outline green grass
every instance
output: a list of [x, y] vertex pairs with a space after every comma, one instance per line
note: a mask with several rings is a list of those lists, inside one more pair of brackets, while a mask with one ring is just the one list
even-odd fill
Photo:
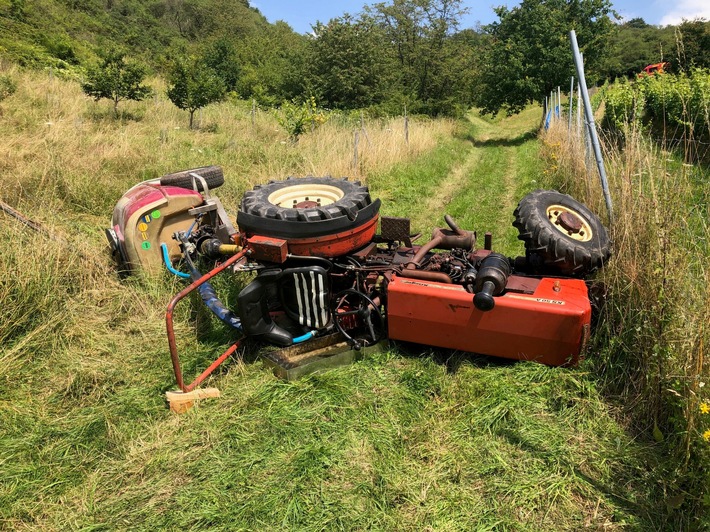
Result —
[[[27, 494], [44, 494], [49, 500], [34, 500], [9, 507], [18, 515], [46, 515], [43, 526], [107, 529], [121, 528], [260, 529], [450, 529], [578, 529], [584, 526], [649, 526], [652, 463], [645, 463], [649, 451], [626, 436], [614, 421], [592, 383], [579, 371], [552, 369], [533, 364], [489, 364], [487, 360], [454, 354], [446, 363], [430, 353], [415, 357], [385, 352], [359, 364], [288, 384], [275, 380], [258, 363], [242, 367], [217, 381], [225, 397], [205, 403], [180, 418], [167, 413], [149, 398], [123, 390], [114, 399], [94, 397], [58, 427], [43, 434], [48, 449], [24, 460], [41, 461], [53, 474], [25, 471]], [[141, 421], [127, 433], [119, 418], [128, 416]], [[62, 456], [72, 457], [72, 466], [62, 467]]]
[[[586, 528], [656, 530], [672, 522], [662, 494], [663, 457], [656, 445], [638, 440], [621, 425], [615, 409], [601, 394], [587, 366], [573, 370], [503, 362], [461, 353], [400, 344], [356, 364], [291, 383], [280, 382], [250, 351], [219, 370], [206, 384], [220, 388], [223, 397], [204, 401], [180, 417], [167, 411], [163, 393], [175, 387], [164, 331], [164, 307], [180, 285], [171, 279], [116, 281], [99, 229], [107, 224], [116, 191], [136, 173], [137, 161], [179, 161], [189, 168], [203, 164], [204, 154], [186, 153], [180, 141], [145, 150], [120, 133], [124, 125], [109, 124], [125, 146], [107, 163], [116, 170], [116, 183], [104, 178], [101, 191], [69, 165], [77, 160], [90, 169], [97, 149], [89, 142], [78, 144], [70, 156], [58, 150], [49, 163], [7, 185], [16, 201], [70, 241], [69, 245], [29, 232], [7, 217], [0, 225], [2, 282], [0, 369], [0, 529], [152, 530], [163, 529], [284, 530], [364, 529], [387, 530], [575, 530]], [[495, 247], [511, 255], [523, 249], [509, 229], [514, 203], [535, 184], [540, 168], [537, 141], [530, 134], [538, 113], [534, 110], [519, 117], [491, 122], [472, 116], [453, 138], [443, 139], [437, 148], [366, 176], [375, 196], [383, 197], [385, 214], [413, 216], [413, 230], [431, 230], [449, 211], [464, 228], [495, 231]], [[177, 309], [177, 337], [186, 376], [189, 380], [224, 348], [229, 336], [187, 301]], [[242, 152], [233, 168], [286, 168], [291, 160], [302, 165], [308, 138], [298, 147], [283, 146], [272, 135], [267, 160], [261, 162]], [[12, 114], [3, 131], [22, 155], [25, 143], [50, 134], [45, 126], [25, 125]], [[222, 138], [195, 131], [193, 145], [212, 154], [209, 164], [232, 156]], [[25, 141], [15, 140], [13, 128], [38, 127]], [[223, 196], [231, 199], [247, 181], [244, 177]], [[28, 185], [43, 182], [56, 188], [38, 193]], [[26, 162], [43, 152], [27, 149]]]

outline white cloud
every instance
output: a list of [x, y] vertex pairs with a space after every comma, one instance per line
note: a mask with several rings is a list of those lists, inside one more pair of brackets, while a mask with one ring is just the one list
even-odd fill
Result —
[[684, 19], [691, 20], [697, 18], [704, 18], [710, 21], [710, 3], [706, 0], [679, 0], [675, 6], [662, 17], [660, 23], [661, 25], [678, 24]]

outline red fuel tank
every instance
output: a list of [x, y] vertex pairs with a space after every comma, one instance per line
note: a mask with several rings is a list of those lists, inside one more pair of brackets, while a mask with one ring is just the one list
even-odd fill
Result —
[[514, 276], [509, 277], [508, 286], [528, 285], [526, 290], [507, 290], [495, 299], [495, 307], [486, 313], [473, 306], [473, 295], [461, 286], [428, 281], [409, 279], [395, 276], [388, 286], [387, 319], [390, 339], [405, 341], [519, 360], [530, 360], [553, 366], [576, 365], [589, 334], [591, 314], [591, 307], [586, 286], [583, 280], [543, 278], [539, 280]]

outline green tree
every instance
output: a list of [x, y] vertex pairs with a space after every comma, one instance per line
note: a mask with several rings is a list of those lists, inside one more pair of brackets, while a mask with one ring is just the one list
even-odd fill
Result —
[[221, 101], [226, 93], [226, 88], [223, 80], [210, 68], [204, 62], [202, 58], [181, 58], [174, 62], [168, 73], [168, 86], [167, 95], [171, 102], [179, 108], [189, 112], [189, 127], [193, 129], [194, 117], [194, 112], [214, 102]]
[[97, 101], [104, 98], [112, 100], [114, 104], [114, 115], [118, 117], [118, 102], [125, 100], [141, 101], [152, 93], [152, 89], [142, 83], [146, 75], [146, 68], [140, 63], [127, 59], [125, 52], [113, 50], [106, 53], [101, 64], [90, 67], [87, 71], [86, 79], [82, 84], [83, 91]]
[[227, 91], [235, 91], [240, 77], [240, 67], [236, 49], [232, 41], [225, 37], [222, 37], [211, 43], [205, 50], [204, 55], [204, 62], [206, 66], [212, 69], [215, 74], [223, 80]]
[[399, 90], [405, 100], [416, 103], [413, 110], [435, 115], [452, 113], [457, 104], [465, 104], [470, 93], [467, 84], [471, 55], [466, 43], [466, 38], [454, 39], [461, 18], [467, 11], [461, 0], [393, 0], [389, 3], [378, 3], [366, 9], [366, 13], [373, 17], [385, 34], [385, 40], [392, 49], [396, 62]]
[[519, 112], [532, 102], [543, 102], [546, 95], [559, 85], [567, 86], [574, 69], [568, 34], [569, 30], [575, 30], [580, 48], [584, 56], [587, 79], [592, 81], [598, 74], [600, 63], [613, 27], [611, 17], [615, 16], [609, 0], [523, 0], [520, 5], [511, 9], [500, 7], [494, 9], [500, 20], [484, 28], [490, 38], [484, 51], [483, 64], [478, 79], [476, 102], [486, 113], [495, 114], [502, 109], [511, 114]]
[[344, 109], [355, 109], [369, 106], [382, 102], [387, 90], [388, 63], [387, 50], [383, 45], [383, 35], [379, 28], [368, 18], [356, 21], [349, 16], [330, 20], [327, 24], [317, 23], [313, 28], [313, 37], [310, 42], [309, 78], [313, 90], [326, 106]]
[[273, 26], [269, 26], [241, 42], [237, 50], [242, 71], [236, 91], [244, 98], [255, 98], [261, 105], [274, 106], [284, 101], [296, 99], [302, 100], [304, 94], [309, 92], [306, 87], [304, 76], [308, 69], [306, 56], [308, 43], [307, 37], [297, 34], [284, 22], [278, 21]]
[[673, 57], [675, 48], [675, 40], [673, 27], [662, 28], [648, 24], [642, 19], [636, 18], [615, 27], [610, 37], [609, 45], [602, 64], [601, 73], [604, 78], [611, 79], [619, 77], [626, 77], [635, 78], [644, 67], [650, 64], [668, 60]]
[[700, 19], [690, 21], [685, 20], [677, 27], [678, 37], [678, 63], [679, 69], [688, 71], [694, 68], [710, 68], [710, 22]]

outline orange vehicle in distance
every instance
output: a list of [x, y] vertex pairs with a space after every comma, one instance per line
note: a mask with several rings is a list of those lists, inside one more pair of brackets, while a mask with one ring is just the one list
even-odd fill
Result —
[[654, 75], [657, 74], [665, 74], [670, 67], [670, 63], [666, 62], [661, 62], [659, 63], [651, 64], [645, 67], [638, 75], [639, 79], [641, 77]]

